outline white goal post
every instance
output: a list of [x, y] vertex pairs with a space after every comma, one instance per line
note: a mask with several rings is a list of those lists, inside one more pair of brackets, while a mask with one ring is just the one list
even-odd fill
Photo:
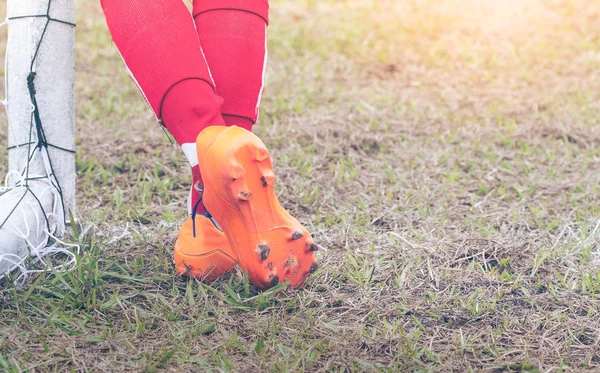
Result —
[[69, 253], [56, 246], [57, 239], [64, 234], [71, 214], [75, 215], [75, 195], [74, 82], [75, 11], [74, 0], [7, 0], [7, 13], [8, 34], [6, 58], [6, 109], [8, 120], [8, 150], [9, 170], [5, 185], [0, 192], [0, 276], [19, 268], [24, 276], [29, 270], [29, 264], [24, 260], [43, 261], [44, 255], [59, 252]]

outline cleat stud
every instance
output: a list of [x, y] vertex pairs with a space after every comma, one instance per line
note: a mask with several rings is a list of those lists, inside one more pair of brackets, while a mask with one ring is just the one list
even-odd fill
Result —
[[238, 194], [238, 199], [241, 200], [245, 201], [249, 200], [250, 197], [252, 193], [248, 190], [241, 190]]
[[297, 240], [303, 237], [303, 233], [299, 231], [296, 231], [292, 234], [291, 239], [293, 241]]
[[312, 243], [313, 244], [307, 244], [307, 246], [308, 250], [313, 252], [318, 251], [318, 246], [316, 244]]
[[260, 162], [268, 158], [269, 156], [269, 154], [267, 150], [263, 148], [257, 148], [256, 155], [256, 160]]
[[275, 179], [276, 181], [276, 177], [273, 173], [269, 172], [267, 173], [265, 173], [261, 178], [261, 182], [263, 183], [263, 187], [265, 187], [268, 185], [274, 185]]
[[261, 252], [261, 258], [262, 260], [266, 260], [268, 258], [270, 251], [270, 250], [271, 249], [267, 248]]
[[313, 273], [317, 270], [319, 266], [318, 267], [318, 263], [313, 263], [310, 268], [309, 271], [309, 273]]
[[271, 287], [276, 286], [279, 282], [279, 277], [280, 276], [276, 275], [270, 280], [270, 285]]
[[256, 251], [261, 254], [260, 255], [262, 260], [266, 260], [268, 257], [270, 253], [270, 249], [268, 245], [263, 243], [258, 245]]
[[243, 166], [237, 163], [234, 163], [232, 166], [230, 175], [234, 181], [239, 178], [245, 175], [245, 170]]

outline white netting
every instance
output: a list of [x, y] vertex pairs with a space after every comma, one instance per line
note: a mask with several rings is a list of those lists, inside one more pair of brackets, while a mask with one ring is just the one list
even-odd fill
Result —
[[[36, 97], [35, 81], [38, 55], [48, 27], [51, 22], [59, 23], [66, 27], [74, 27], [73, 23], [53, 18], [51, 12], [52, 0], [48, 0], [45, 14], [38, 14], [31, 11], [7, 18], [0, 27], [14, 21], [28, 22], [28, 41], [36, 39], [35, 43], [28, 42], [30, 61], [25, 61], [29, 70], [25, 81], [19, 83], [26, 84], [29, 96], [29, 111], [25, 106], [26, 116], [30, 116], [28, 134], [22, 132], [27, 140], [9, 147], [9, 152], [17, 152], [23, 159], [19, 163], [25, 165], [17, 171], [10, 171], [4, 180], [4, 186], [0, 188], [0, 279], [16, 271], [16, 283], [23, 283], [29, 274], [43, 272], [50, 265], [56, 270], [63, 269], [74, 264], [80, 249], [79, 245], [69, 244], [57, 238], [64, 235], [66, 230], [65, 206], [63, 198], [63, 192], [55, 172], [49, 148], [66, 152], [73, 153], [72, 149], [67, 149], [54, 145], [48, 141]], [[7, 109], [12, 102], [9, 86], [8, 58], [11, 49], [7, 43], [5, 61], [5, 98], [2, 102]], [[41, 92], [48, 95], [52, 92]]]

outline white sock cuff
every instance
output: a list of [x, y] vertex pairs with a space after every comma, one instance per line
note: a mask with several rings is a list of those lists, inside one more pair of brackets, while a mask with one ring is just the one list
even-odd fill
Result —
[[180, 146], [182, 150], [189, 162], [191, 167], [198, 165], [198, 159], [197, 152], [196, 143], [185, 143]]

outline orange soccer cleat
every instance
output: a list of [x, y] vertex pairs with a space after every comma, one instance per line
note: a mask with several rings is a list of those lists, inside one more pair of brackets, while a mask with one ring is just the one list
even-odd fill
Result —
[[256, 286], [262, 289], [266, 289], [288, 280], [293, 287], [300, 287], [307, 277], [318, 268], [315, 252], [318, 248], [313, 242], [311, 235], [301, 226], [297, 220], [281, 207], [275, 195], [274, 186], [275, 177], [269, 152], [262, 141], [252, 133], [239, 127], [212, 126], [202, 130], [197, 139], [197, 146], [200, 168], [205, 182], [203, 198], [204, 205], [220, 226], [227, 237], [237, 260], [243, 270], [248, 272], [250, 281]]
[[180, 230], [175, 246], [174, 255], [174, 260], [177, 274], [198, 278], [206, 282], [210, 282], [219, 277], [232, 270], [236, 264], [235, 256], [232, 252], [228, 240], [224, 234], [215, 227], [211, 220], [203, 216], [198, 216], [194, 219], [190, 216], [184, 223]]

